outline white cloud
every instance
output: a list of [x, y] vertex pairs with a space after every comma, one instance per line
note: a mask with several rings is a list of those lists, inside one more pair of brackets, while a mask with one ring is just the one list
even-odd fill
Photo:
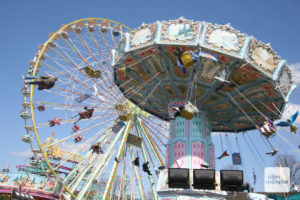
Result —
[[27, 158], [31, 156], [33, 156], [33, 154], [30, 149], [25, 150], [27, 151], [19, 152], [12, 151], [9, 153], [15, 156], [27, 157]]
[[[282, 120], [286, 120], [298, 110], [300, 113], [300, 104], [288, 103], [288, 107], [287, 108], [283, 113]], [[299, 124], [300, 124], [300, 117], [299, 115], [294, 123]]]
[[300, 62], [296, 63], [289, 65], [290, 70], [291, 68], [292, 75], [292, 79], [296, 84], [300, 84]]

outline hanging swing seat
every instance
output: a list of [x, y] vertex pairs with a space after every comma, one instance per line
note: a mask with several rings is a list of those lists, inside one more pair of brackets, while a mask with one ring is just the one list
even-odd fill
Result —
[[125, 114], [119, 115], [119, 119], [124, 122], [128, 122], [132, 117], [132, 114], [131, 113], [127, 114], [123, 115]]
[[72, 128], [73, 132], [77, 132], [80, 128], [78, 124], [74, 124], [74, 126]]
[[127, 101], [126, 103], [118, 105], [115, 106], [116, 110], [120, 112], [124, 112], [128, 110], [129, 110], [129, 104]]
[[95, 78], [100, 78], [101, 76], [101, 71], [100, 70], [96, 70], [92, 68], [90, 67], [92, 66], [87, 66], [84, 68], [86, 75], [87, 73], [90, 77]]
[[119, 121], [118, 123], [113, 126], [112, 130], [114, 133], [118, 133], [119, 131], [125, 124], [123, 121]]
[[44, 105], [41, 105], [37, 106], [38, 111], [45, 111], [45, 106]]
[[195, 115], [195, 114], [199, 112], [199, 111], [196, 106], [195, 107], [192, 103], [188, 102], [184, 107], [185, 108], [181, 111], [180, 116], [186, 119], [187, 120], [191, 120]]
[[186, 120], [190, 120], [194, 117], [194, 113], [188, 111], [184, 109], [183, 111], [182, 109], [180, 116], [186, 119]]
[[180, 58], [185, 68], [188, 68], [194, 65], [195, 62], [193, 58], [193, 54], [189, 51], [184, 51], [186, 52], [183, 52]]
[[262, 134], [267, 137], [267, 138], [272, 137], [274, 136], [276, 132], [276, 128], [271, 124], [269, 120], [267, 120], [264, 122], [264, 126], [263, 124], [259, 129]]
[[81, 142], [83, 138], [83, 136], [79, 134], [79, 135], [76, 136], [74, 140], [75, 143]]
[[298, 127], [294, 125], [291, 125], [290, 128], [290, 132], [296, 134]]

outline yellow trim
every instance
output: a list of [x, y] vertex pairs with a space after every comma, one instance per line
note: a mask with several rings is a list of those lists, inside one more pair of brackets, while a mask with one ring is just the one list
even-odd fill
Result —
[[[120, 25], [132, 31], [133, 29], [130, 28], [118, 22], [111, 20], [103, 18], [85, 18], [70, 23], [66, 25], [61, 28], [56, 32], [45, 42], [43, 47], [36, 61], [33, 73], [33, 76], [35, 76], [37, 69], [39, 65], [40, 59], [47, 47], [49, 42], [51, 42], [58, 34], [60, 32], [67, 27], [73, 24], [83, 21], [95, 19], [98, 20], [106, 20]], [[57, 175], [50, 164], [49, 160], [46, 153], [43, 149], [41, 143], [36, 126], [34, 113], [33, 96], [33, 91], [34, 85], [31, 85], [30, 102], [31, 111], [32, 121], [34, 131], [38, 144], [38, 145], [47, 164], [53, 174], [56, 178], [58, 177]], [[72, 197], [76, 199], [76, 195], [71, 192], [65, 185], [64, 188]]]

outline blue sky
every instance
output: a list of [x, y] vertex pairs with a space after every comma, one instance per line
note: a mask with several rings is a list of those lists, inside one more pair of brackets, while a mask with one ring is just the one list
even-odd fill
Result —
[[[183, 1], [174, 0], [170, 1], [153, 0], [147, 1], [130, 0], [126, 1], [118, 0], [110, 1], [90, 0], [80, 1], [76, 0], [68, 1], [55, 0], [49, 1], [28, 0], [22, 1], [11, 0], [1, 2], [0, 11], [1, 22], [0, 37], [0, 52], [2, 75], [0, 80], [1, 94], [1, 114], [0, 169], [9, 164], [13, 166], [24, 162], [24, 158], [19, 155], [29, 147], [21, 141], [21, 136], [25, 133], [23, 120], [18, 116], [21, 109], [22, 96], [21, 92], [22, 84], [21, 74], [25, 74], [29, 61], [34, 57], [38, 44], [45, 42], [48, 38], [48, 33], [56, 31], [62, 25], [82, 18], [93, 17], [108, 18], [122, 23], [132, 28], [136, 28], [144, 22], [149, 23], [163, 20], [176, 19], [182, 16], [188, 19], [221, 24], [231, 23], [232, 27], [256, 38], [266, 43], [271, 43], [273, 49], [283, 58], [299, 69], [293, 75], [300, 77], [300, 14], [299, 10], [300, 2], [296, 0], [282, 1], [275, 0], [271, 1], [234, 1], [230, 0], [224, 1], [202, 1], [198, 0], [192, 1], [187, 0]], [[291, 103], [300, 104], [299, 97], [300, 91], [298, 88], [291, 97]], [[299, 136], [296, 142], [300, 143]], [[293, 140], [292, 136], [287, 139]]]

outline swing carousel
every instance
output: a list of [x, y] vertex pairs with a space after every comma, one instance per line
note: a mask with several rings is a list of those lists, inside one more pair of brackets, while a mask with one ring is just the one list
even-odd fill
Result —
[[[229, 25], [214, 25], [206, 22], [192, 21], [181, 18], [174, 20], [157, 22], [153, 24], [144, 24], [134, 30], [115, 21], [99, 18], [88, 18], [79, 20], [63, 26], [56, 32], [49, 34], [49, 39], [43, 44], [38, 46], [37, 54], [29, 64], [26, 79], [38, 79], [41, 75], [52, 78], [56, 84], [41, 90], [39, 83], [29, 83], [24, 81], [25, 85], [22, 91], [24, 96], [23, 109], [20, 115], [25, 121], [26, 136], [31, 142], [34, 134], [39, 150], [55, 179], [62, 186], [60, 193], [62, 199], [105, 199], [136, 198], [145, 199], [145, 195], [152, 195], [154, 199], [173, 199], [180, 196], [184, 198], [200, 198], [208, 195], [189, 186], [190, 192], [173, 190], [167, 184], [167, 168], [185, 168], [190, 169], [215, 168], [215, 148], [211, 138], [211, 132], [228, 133], [238, 133], [258, 128], [266, 139], [275, 135], [274, 120], [280, 119], [292, 91], [295, 87], [291, 79], [291, 73], [285, 61], [280, 58], [269, 45], [261, 42], [234, 29]], [[58, 166], [63, 165], [76, 153], [82, 156], [79, 162], [64, 179], [51, 166], [48, 148], [54, 145], [62, 145], [73, 142], [74, 146], [69, 146], [69, 150], [61, 154]], [[54, 130], [58, 139], [45, 146], [41, 143]], [[210, 199], [223, 199], [222, 195], [212, 194]], [[272, 144], [267, 140], [274, 152]]]

